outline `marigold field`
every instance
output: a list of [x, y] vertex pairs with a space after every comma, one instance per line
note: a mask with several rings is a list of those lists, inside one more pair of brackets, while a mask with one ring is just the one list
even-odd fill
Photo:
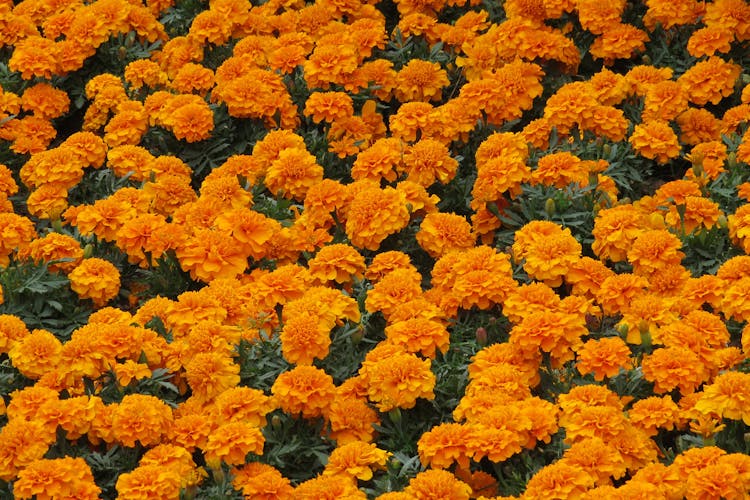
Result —
[[0, 0], [0, 499], [312, 499], [742, 499], [750, 497], [750, 8], [747, 0], [267, 0]]

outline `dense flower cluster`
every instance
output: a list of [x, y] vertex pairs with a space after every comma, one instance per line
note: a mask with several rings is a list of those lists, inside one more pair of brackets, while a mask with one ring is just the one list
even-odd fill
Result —
[[745, 498], [750, 488], [750, 393], [750, 85], [746, 53], [750, 37], [750, 4], [745, 0], [693, 1], [508, 0], [494, 3], [469, 0], [215, 1], [25, 0], [0, 4], [0, 305], [0, 494], [22, 499], [170, 499], [226, 496], [257, 499]]

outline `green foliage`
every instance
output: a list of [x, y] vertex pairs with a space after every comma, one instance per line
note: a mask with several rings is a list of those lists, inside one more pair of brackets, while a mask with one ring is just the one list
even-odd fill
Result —
[[322, 419], [306, 420], [277, 411], [268, 416], [271, 424], [263, 428], [263, 433], [266, 441], [263, 454], [262, 461], [277, 468], [294, 483], [302, 482], [320, 473], [327, 462], [329, 454], [334, 448], [330, 441], [324, 438]]
[[86, 304], [81, 302], [77, 294], [70, 289], [68, 277], [48, 270], [48, 263], [17, 262], [13, 261], [10, 265], [0, 270], [0, 281], [4, 294], [4, 303], [0, 304], [0, 314], [14, 314], [24, 321], [29, 329], [46, 329], [63, 341], [68, 339], [72, 331], [86, 323], [92, 311]]

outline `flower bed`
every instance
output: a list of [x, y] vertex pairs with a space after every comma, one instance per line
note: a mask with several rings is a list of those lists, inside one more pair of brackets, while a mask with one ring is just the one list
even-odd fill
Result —
[[270, 1], [256, 5], [241, 0], [65, 1], [3, 2], [0, 42], [0, 498], [226, 499], [711, 498], [743, 498], [750, 490], [750, 325], [750, 58], [750, 4], [742, 0], [625, 2], [524, 0]]

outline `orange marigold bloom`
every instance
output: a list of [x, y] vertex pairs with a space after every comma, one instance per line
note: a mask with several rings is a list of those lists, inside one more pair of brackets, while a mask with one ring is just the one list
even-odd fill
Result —
[[150, 446], [160, 443], [163, 437], [167, 436], [173, 421], [172, 409], [161, 400], [151, 395], [131, 394], [125, 396], [119, 404], [114, 407], [112, 418], [112, 431], [115, 439], [127, 447], [136, 447], [136, 440], [143, 446]]
[[593, 373], [595, 380], [601, 381], [606, 377], [610, 378], [618, 374], [621, 368], [626, 370], [632, 366], [631, 352], [626, 343], [619, 337], [606, 337], [599, 339], [591, 339], [584, 343], [582, 347], [576, 352], [576, 369], [582, 374]]
[[380, 424], [377, 414], [364, 399], [354, 396], [345, 396], [338, 394], [333, 401], [327, 414], [327, 418], [329, 422], [331, 438], [335, 440], [339, 446], [354, 441], [372, 442], [375, 431], [374, 425]]
[[555, 225], [548, 234], [539, 233], [534, 230], [539, 226], [531, 222], [516, 232], [516, 240], [513, 246], [514, 260], [519, 261], [523, 260], [523, 268], [531, 278], [542, 281], [550, 287], [556, 287], [562, 285], [562, 278], [567, 274], [568, 270], [580, 257], [581, 245], [572, 235], [569, 228], [563, 229]]
[[322, 370], [312, 366], [301, 365], [279, 375], [270, 390], [276, 398], [281, 409], [294, 416], [301, 415], [306, 418], [315, 418], [327, 413], [335, 394], [335, 389], [332, 377]]
[[116, 486], [118, 497], [124, 500], [142, 500], [146, 498], [156, 500], [171, 500], [179, 497], [181, 488], [181, 479], [177, 471], [156, 464], [152, 465], [142, 465], [130, 472], [121, 474], [117, 479]]
[[750, 277], [742, 277], [727, 284], [724, 288], [724, 293], [721, 300], [720, 309], [725, 317], [734, 319], [738, 321], [747, 321], [750, 317]]
[[345, 231], [354, 246], [371, 250], [377, 250], [381, 242], [390, 235], [399, 231], [407, 225], [409, 220], [409, 215], [403, 194], [389, 186], [382, 190], [375, 185], [367, 185], [360, 191], [356, 195], [348, 207]]
[[558, 461], [541, 469], [528, 481], [525, 493], [526, 496], [544, 498], [571, 498], [579, 496], [594, 485], [595, 477], [582, 468], [564, 461]]
[[323, 472], [323, 476], [332, 475], [344, 475], [365, 481], [372, 479], [373, 475], [372, 468], [380, 469], [384, 469], [391, 453], [380, 449], [374, 444], [368, 443], [361, 441], [353, 441], [348, 443], [340, 445], [331, 452], [327, 463]]
[[330, 335], [331, 325], [328, 325], [315, 314], [304, 312], [287, 318], [280, 335], [283, 356], [288, 362], [303, 365], [311, 365], [314, 358], [323, 359], [328, 355], [331, 340]]
[[564, 85], [545, 102], [544, 115], [560, 134], [567, 135], [573, 127], [584, 128], [591, 120], [593, 116], [593, 110], [597, 108], [599, 104], [590, 86], [582, 82], [572, 82]]
[[61, 116], [68, 111], [70, 100], [67, 94], [64, 90], [58, 89], [46, 83], [39, 83], [26, 89], [21, 96], [21, 101], [22, 109], [32, 112], [36, 116], [47, 119], [53, 119]]
[[742, 420], [747, 425], [750, 420], [750, 413], [748, 405], [750, 398], [750, 374], [733, 371], [728, 371], [717, 376], [710, 385], [705, 386], [702, 394], [695, 406], [696, 410], [704, 414], [715, 413], [732, 420]]
[[325, 121], [330, 123], [336, 120], [352, 116], [354, 112], [352, 99], [346, 92], [313, 92], [307, 100], [305, 106], [304, 114], [311, 117], [316, 124]]
[[263, 434], [259, 428], [246, 422], [239, 421], [222, 424], [210, 433], [203, 449], [207, 465], [213, 469], [219, 469], [222, 462], [231, 465], [237, 465], [244, 464], [246, 455], [250, 453], [257, 455], [262, 455], [265, 441]]
[[741, 72], [741, 68], [735, 64], [727, 62], [716, 56], [712, 56], [707, 60], [698, 62], [679, 77], [678, 82], [686, 89], [690, 102], [702, 106], [708, 103], [717, 104], [723, 99], [734, 92], [735, 83]]
[[403, 154], [403, 169], [408, 174], [408, 179], [425, 187], [431, 186], [436, 180], [443, 184], [450, 182], [455, 176], [458, 166], [458, 162], [450, 156], [448, 148], [440, 142], [430, 139], [422, 139], [413, 145], [407, 146]]
[[334, 244], [325, 246], [319, 250], [315, 257], [308, 261], [308, 268], [312, 276], [322, 283], [326, 283], [333, 281], [339, 284], [350, 283], [352, 279], [361, 280], [364, 276], [364, 271], [366, 267], [364, 257], [357, 250], [350, 246], [345, 244]]
[[595, 39], [589, 50], [593, 57], [597, 59], [604, 59], [605, 64], [611, 65], [616, 59], [630, 59], [636, 52], [640, 53], [646, 50], [645, 43], [650, 40], [648, 34], [644, 31], [629, 24], [616, 23], [607, 27], [606, 31]]
[[302, 201], [308, 189], [323, 180], [323, 167], [317, 164], [316, 158], [303, 148], [288, 148], [279, 152], [278, 158], [273, 161], [269, 167], [265, 177], [265, 182], [268, 189], [276, 195], [282, 194], [286, 198], [293, 198]]
[[470, 451], [467, 446], [471, 430], [471, 426], [455, 423], [444, 423], [433, 427], [429, 431], [422, 434], [417, 444], [420, 460], [424, 466], [429, 466], [433, 468], [445, 469], [450, 467], [455, 461], [461, 468], [469, 468]]
[[566, 282], [572, 285], [572, 293], [576, 295], [583, 295], [590, 298], [594, 297], [605, 279], [615, 274], [612, 270], [607, 267], [602, 261], [593, 259], [585, 256], [569, 266], [567, 273], [564, 278]]
[[177, 248], [176, 254], [182, 268], [190, 273], [193, 278], [208, 282], [218, 278], [231, 278], [243, 272], [247, 267], [247, 255], [242, 247], [226, 237], [226, 233], [208, 229], [198, 229], [193, 236], [188, 239]]
[[[42, 262], [49, 263], [49, 270], [56, 271], [69, 272], [77, 266], [83, 257], [83, 250], [77, 240], [70, 236], [63, 234], [53, 232], [34, 240], [27, 246], [21, 249], [18, 253], [19, 258], [28, 258], [36, 262]], [[68, 260], [67, 262], [51, 263], [57, 260]]]
[[101, 492], [100, 488], [95, 484], [93, 475], [90, 468], [83, 458], [64, 457], [57, 459], [42, 459], [32, 462], [18, 474], [18, 480], [14, 482], [13, 489], [14, 498], [23, 499], [40, 498], [74, 498], [84, 500], [97, 500]]
[[214, 73], [211, 69], [196, 63], [187, 63], [180, 68], [172, 79], [171, 83], [171, 87], [182, 93], [189, 93], [196, 92], [200, 95], [205, 95], [214, 85]]
[[626, 471], [625, 461], [616, 448], [597, 437], [593, 437], [580, 440], [572, 444], [570, 448], [565, 451], [561, 462], [583, 470], [596, 480], [596, 484], [610, 484], [612, 479], [619, 479], [625, 475]]
[[360, 372], [367, 381], [369, 399], [376, 404], [380, 412], [386, 412], [396, 408], [414, 408], [417, 398], [422, 398], [430, 400], [434, 399], [434, 389], [436, 378], [431, 369], [431, 363], [430, 359], [422, 360], [415, 355], [402, 352], [396, 352], [391, 355], [375, 361], [364, 361]]
[[48, 428], [41, 422], [37, 420], [28, 420], [17, 418], [11, 420], [0, 429], [0, 479], [7, 482], [13, 481], [17, 476], [19, 472], [35, 461], [43, 458], [50, 446], [55, 441], [54, 432], [50, 432]]
[[679, 414], [679, 409], [670, 396], [668, 395], [662, 397], [654, 396], [636, 401], [628, 411], [628, 416], [630, 421], [636, 427], [645, 431], [649, 436], [653, 436], [657, 434], [659, 428], [667, 430], [672, 430], [677, 422]]
[[34, 77], [40, 77], [50, 80], [53, 74], [57, 74], [58, 70], [58, 61], [56, 55], [56, 44], [54, 40], [32, 35], [25, 38], [17, 42], [8, 63], [9, 70], [20, 72], [23, 79], [28, 80]]
[[703, 364], [698, 356], [691, 350], [684, 347], [674, 346], [672, 347], [655, 349], [652, 354], [645, 356], [642, 362], [642, 366], [644, 378], [655, 383], [654, 391], [658, 394], [669, 393], [677, 387], [683, 395], [694, 391], [705, 379], [707, 375]]
[[36, 379], [57, 367], [61, 360], [62, 344], [51, 332], [40, 329], [35, 329], [28, 335], [24, 336], [13, 343], [9, 350], [8, 355], [14, 367], [26, 377]]
[[689, 108], [677, 116], [676, 122], [680, 129], [680, 139], [681, 143], [689, 145], [695, 145], [705, 141], [719, 140], [721, 133], [722, 122], [706, 109]]
[[727, 223], [729, 231], [729, 234], [734, 244], [743, 248], [747, 254], [747, 249], [750, 249], [750, 204], [746, 204], [741, 206], [732, 214], [727, 217]]
[[260, 462], [251, 462], [232, 470], [233, 479], [232, 484], [235, 489], [241, 490], [245, 498], [251, 498], [259, 500], [288, 500], [292, 498], [293, 488], [289, 480], [283, 476], [278, 470], [271, 466]]
[[448, 471], [437, 469], [432, 469], [421, 472], [411, 479], [404, 492], [419, 500], [436, 500], [440, 499], [467, 500], [470, 498], [472, 491], [471, 487]]
[[417, 243], [434, 258], [438, 258], [443, 255], [452, 251], [469, 249], [473, 247], [476, 239], [469, 224], [464, 217], [450, 213], [431, 213], [424, 218], [416, 235]]
[[441, 323], [420, 317], [395, 322], [385, 328], [385, 334], [387, 339], [394, 344], [404, 346], [406, 351], [413, 353], [420, 352], [423, 356], [434, 359], [436, 353], [436, 349], [444, 353], [448, 350], [450, 336], [448, 331]]
[[621, 312], [626, 310], [632, 299], [638, 295], [642, 294], [644, 290], [649, 284], [648, 280], [644, 277], [629, 273], [621, 273], [606, 278], [602, 283], [596, 295], [597, 300], [602, 307], [602, 311], [606, 314], [612, 314]]
[[82, 299], [92, 299], [95, 306], [101, 307], [119, 294], [120, 286], [120, 271], [111, 263], [103, 259], [93, 257], [84, 260], [72, 271], [68, 275], [70, 282], [71, 289], [77, 293]]
[[685, 255], [679, 250], [683, 245], [678, 237], [666, 230], [647, 230], [637, 236], [627, 254], [628, 261], [633, 265], [633, 272], [638, 275], [647, 276], [658, 270], [668, 266], [680, 264]]
[[164, 124], [171, 129], [175, 136], [179, 140], [184, 140], [189, 143], [198, 142], [209, 138], [214, 128], [214, 118], [213, 113], [206, 102], [200, 99], [185, 104], [174, 109]]
[[195, 354], [190, 360], [185, 363], [185, 378], [191, 390], [193, 398], [205, 403], [213, 400], [224, 391], [235, 387], [240, 381], [239, 371], [240, 367], [228, 355], [218, 351]]
[[688, 108], [688, 96], [685, 88], [677, 82], [672, 80], [665, 80], [656, 82], [648, 86], [645, 91], [644, 108], [642, 115], [642, 121], [647, 122], [655, 120], [668, 121], [672, 120]]
[[694, 57], [699, 58], [703, 56], [713, 56], [717, 53], [728, 53], [731, 49], [731, 44], [735, 39], [735, 34], [730, 30], [714, 26], [709, 26], [696, 30], [690, 37], [687, 44], [687, 52]]
[[366, 500], [367, 496], [365, 493], [358, 489], [356, 480], [345, 475], [321, 475], [301, 483], [293, 490], [292, 497], [296, 500], [337, 500], [345, 498], [352, 500]]
[[393, 91], [396, 98], [401, 102], [418, 101], [437, 101], [441, 99], [442, 95], [442, 89], [450, 83], [448, 79], [446, 71], [440, 67], [438, 63], [416, 59], [412, 59], [399, 71], [396, 77], [396, 86]]
[[686, 157], [693, 164], [693, 168], [687, 174], [691, 173], [698, 178], [701, 175], [696, 171], [698, 167], [710, 180], [715, 180], [721, 172], [726, 171], [724, 164], [728, 157], [726, 145], [719, 141], [707, 141], [696, 145]]
[[581, 336], [587, 333], [584, 317], [577, 315], [552, 311], [542, 311], [529, 314], [518, 324], [513, 327], [510, 332], [510, 342], [517, 344], [525, 350], [538, 348], [545, 352], [549, 352], [554, 362], [562, 363], [574, 358], [573, 351], [578, 349], [582, 343]]
[[656, 160], [661, 164], [666, 163], [669, 159], [678, 157], [680, 153], [680, 146], [677, 135], [667, 122], [655, 120], [636, 125], [634, 130], [629, 139], [630, 143], [639, 154], [647, 158]]
[[344, 43], [332, 43], [318, 44], [311, 54], [303, 64], [304, 76], [309, 88], [321, 88], [325, 90], [329, 89], [331, 84], [343, 85], [349, 80], [359, 65], [358, 51], [356, 46], [344, 39]]

